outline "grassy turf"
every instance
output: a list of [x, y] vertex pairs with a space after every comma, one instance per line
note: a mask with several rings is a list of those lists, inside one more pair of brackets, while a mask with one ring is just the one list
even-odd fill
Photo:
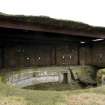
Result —
[[[75, 83], [71, 85], [72, 84], [57, 84], [59, 83], [53, 84], [46, 84], [44, 85], [42, 84], [31, 87], [28, 87], [33, 89], [35, 90], [25, 89], [21, 89], [11, 86], [5, 84], [7, 83], [1, 82], [2, 79], [3, 81], [5, 80], [4, 78], [0, 78], [0, 101], [0, 105], [104, 105], [105, 101], [105, 86], [99, 87], [97, 88], [81, 89], [80, 85], [77, 85], [79, 84], [75, 82]], [[86, 73], [81, 71], [84, 71], [85, 68], [83, 68], [83, 70], [73, 70], [73, 74], [78, 73], [78, 76], [81, 77], [81, 80], [85, 80], [84, 76], [85, 77], [88, 75], [90, 76], [88, 77], [93, 77], [94, 71], [93, 73], [89, 72], [88, 72], [88, 69], [86, 69], [87, 71]], [[72, 90], [75, 89], [77, 90]], [[83, 76], [81, 76], [82, 74]], [[87, 78], [86, 79], [87, 81]]]
[[[35, 90], [21, 89], [11, 86], [5, 84], [1, 82], [0, 83], [0, 105], [104, 105], [105, 101], [105, 86], [95, 88], [85, 89], [80, 89], [72, 91], [68, 89], [68, 90], [57, 91], [53, 90]], [[60, 88], [60, 87], [61, 86], [57, 87]]]
[[[22, 89], [18, 89], [14, 87], [8, 86], [2, 83], [0, 83], [0, 91], [1, 89], [0, 94], [0, 103], [2, 103], [2, 101], [5, 103], [1, 104], [0, 105], [13, 105], [11, 104], [16, 105], [65, 105], [65, 94], [64, 96], [63, 92], [51, 91], [37, 91], [37, 90], [35, 91]], [[8, 104], [5, 104], [6, 103]]]

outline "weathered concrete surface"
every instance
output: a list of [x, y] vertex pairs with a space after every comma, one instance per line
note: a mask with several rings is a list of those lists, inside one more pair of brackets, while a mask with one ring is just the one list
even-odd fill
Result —
[[[28, 68], [13, 70], [6, 70], [10, 72], [6, 72], [5, 76], [6, 78], [7, 83], [10, 84], [14, 85], [18, 87], [24, 87], [37, 84], [44, 83], [54, 82], [65, 83], [63, 82], [67, 83], [72, 84], [72, 81], [79, 81], [78, 80], [84, 83], [90, 84], [94, 84], [96, 82], [95, 79], [95, 69], [93, 67], [89, 66], [69, 66], [71, 67], [67, 66], [68, 67], [60, 66], [53, 66], [55, 67], [51, 66], [53, 67], [42, 67]], [[73, 79], [71, 75], [70, 69], [71, 71], [72, 69], [72, 73], [74, 77], [74, 80]]]
[[96, 82], [96, 68], [92, 66], [78, 66], [76, 67], [71, 67], [72, 71], [74, 75], [75, 80], [76, 79], [79, 79], [81, 82], [89, 84], [95, 84]]
[[19, 71], [13, 71], [6, 74], [6, 80], [8, 84], [10, 84], [14, 85], [18, 87], [24, 87], [37, 84], [44, 83], [53, 82], [57, 82], [62, 83], [64, 80], [64, 73], [67, 73], [67, 82], [70, 83], [70, 74], [69, 70], [64, 67], [42, 67], [40, 68], [31, 68], [23, 69]]

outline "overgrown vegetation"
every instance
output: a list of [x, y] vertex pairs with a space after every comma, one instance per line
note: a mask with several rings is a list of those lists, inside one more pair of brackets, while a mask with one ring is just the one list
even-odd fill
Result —
[[66, 91], [52, 91], [54, 90], [49, 91], [43, 90], [45, 91], [32, 90], [18, 89], [14, 87], [10, 86], [8, 86], [5, 84], [1, 82], [0, 83], [0, 105], [104, 105], [105, 101], [105, 86], [96, 88], [86, 89], [82, 90], [68, 91], [70, 90]]
[[[20, 89], [10, 85], [8, 85], [1, 81], [4, 81], [3, 77], [0, 77], [0, 105], [104, 105], [105, 101], [105, 86], [97, 87], [98, 88], [93, 88], [81, 89], [80, 85], [79, 85], [75, 81], [73, 85], [69, 84], [60, 84], [56, 83], [52, 84], [50, 83], [45, 85], [41, 84], [42, 85], [36, 85], [36, 87], [30, 87], [35, 90], [25, 89]], [[96, 70], [92, 68], [94, 67], [83, 67], [82, 69], [78, 67], [79, 70], [76, 69], [72, 67], [74, 75], [76, 74], [74, 73], [78, 73], [79, 76], [84, 75], [84, 76], [88, 75], [90, 76], [96, 76], [91, 74], [94, 74], [94, 71], [92, 71], [91, 70]], [[85, 72], [80, 71], [82, 70], [84, 71], [84, 70], [85, 68]], [[73, 90], [75, 86], [76, 90]], [[92, 72], [89, 72], [89, 70], [91, 71]], [[93, 77], [94, 80], [95, 77]], [[82, 78], [84, 78], [83, 76]]]
[[35, 90], [37, 91], [28, 90], [18, 89], [14, 87], [5, 85], [4, 83], [0, 82], [0, 91], [1, 89], [0, 94], [0, 105], [66, 105], [64, 104], [65, 102], [65, 98], [62, 93], [54, 91], [50, 92], [52, 91], [39, 91]]

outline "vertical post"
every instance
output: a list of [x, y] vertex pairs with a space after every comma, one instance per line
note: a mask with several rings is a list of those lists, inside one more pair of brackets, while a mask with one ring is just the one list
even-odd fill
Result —
[[5, 57], [4, 53], [5, 55], [4, 47], [2, 45], [1, 52], [1, 68], [4, 68], [5, 64]]
[[78, 58], [77, 61], [78, 59], [77, 64], [80, 65], [80, 45], [78, 45], [77, 48], [77, 56]]
[[53, 51], [53, 64], [56, 65], [56, 59], [57, 61], [56, 54], [56, 46], [54, 46]]

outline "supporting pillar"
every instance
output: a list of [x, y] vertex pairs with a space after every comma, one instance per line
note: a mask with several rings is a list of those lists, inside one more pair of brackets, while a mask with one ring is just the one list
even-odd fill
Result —
[[5, 66], [5, 50], [3, 46], [1, 49], [1, 68], [4, 68]]

